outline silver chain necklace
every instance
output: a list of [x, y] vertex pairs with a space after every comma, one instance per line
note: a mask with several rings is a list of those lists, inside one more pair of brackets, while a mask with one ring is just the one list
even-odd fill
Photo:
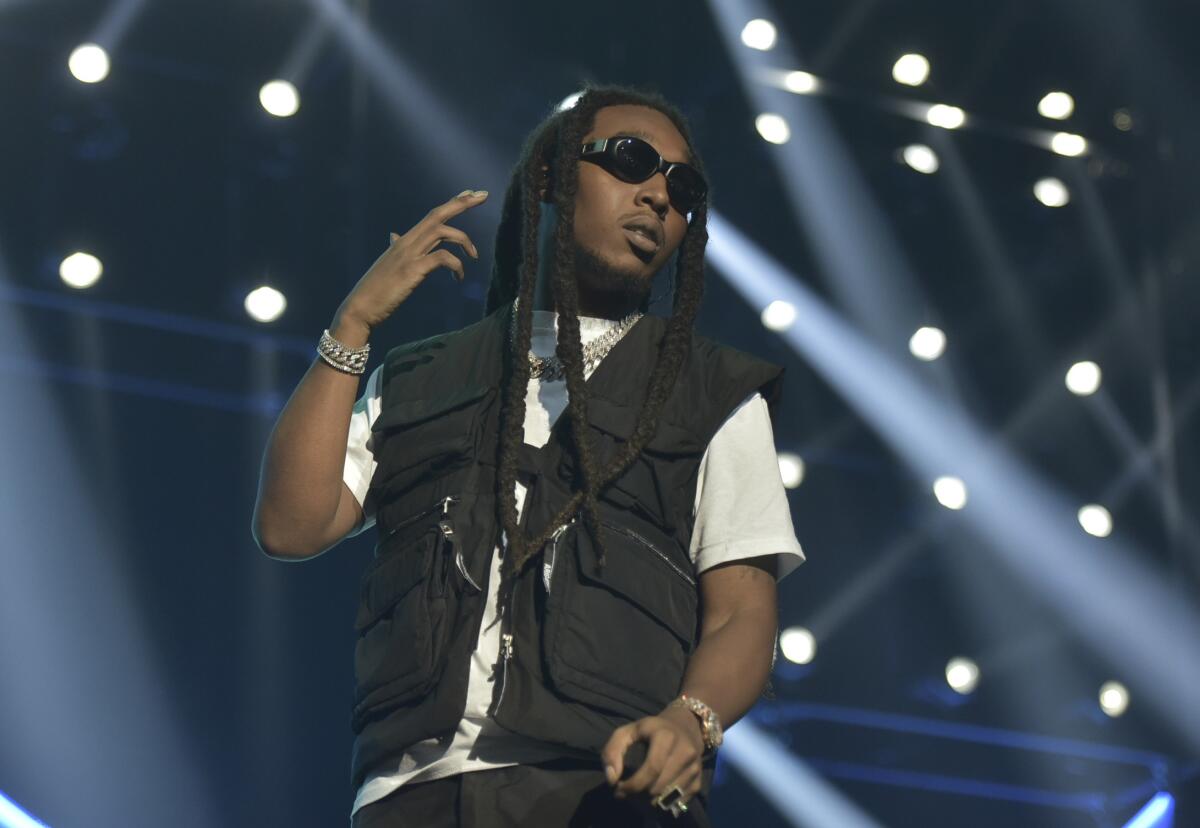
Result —
[[[634, 310], [607, 331], [582, 346], [585, 375], [597, 365], [629, 328], [645, 314]], [[528, 356], [531, 369], [531, 376], [546, 381], [552, 381], [565, 378], [565, 367], [557, 356], [541, 358], [529, 351]], [[517, 337], [516, 325], [517, 305], [515, 301], [510, 321], [510, 341], [515, 344]]]

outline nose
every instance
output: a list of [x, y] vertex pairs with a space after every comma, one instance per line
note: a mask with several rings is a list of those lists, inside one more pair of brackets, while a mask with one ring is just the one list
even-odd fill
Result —
[[664, 220], [669, 209], [670, 204], [665, 175], [660, 172], [641, 184], [636, 198], [637, 204], [647, 206], [657, 215], [660, 220]]

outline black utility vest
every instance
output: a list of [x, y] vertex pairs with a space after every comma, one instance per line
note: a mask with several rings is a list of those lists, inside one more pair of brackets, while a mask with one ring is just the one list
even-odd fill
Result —
[[[560, 745], [564, 753], [594, 760], [616, 726], [660, 712], [681, 690], [685, 666], [699, 639], [698, 582], [688, 554], [699, 463], [718, 426], [746, 396], [758, 389], [774, 410], [782, 368], [694, 334], [677, 380], [662, 410], [656, 434], [628, 470], [599, 493], [599, 514], [607, 558], [602, 570], [581, 517], [567, 523], [523, 568], [509, 589], [502, 589], [501, 654], [490, 713], [497, 723], [513, 732]], [[364, 573], [356, 622], [353, 785], [416, 742], [454, 731], [464, 711], [471, 655], [478, 641], [494, 547], [502, 540], [496, 513], [501, 398], [512, 362], [507, 334], [512, 308], [510, 302], [471, 326], [390, 350], [382, 370], [382, 412], [372, 427], [377, 468], [369, 488], [377, 508], [378, 539], [374, 559]], [[604, 468], [635, 427], [667, 321], [647, 314], [629, 329], [587, 379], [589, 420], [598, 466]], [[570, 496], [576, 470], [568, 410], [561, 412], [543, 448], [519, 444], [518, 478], [528, 490], [520, 523], [527, 537], [544, 527]]]

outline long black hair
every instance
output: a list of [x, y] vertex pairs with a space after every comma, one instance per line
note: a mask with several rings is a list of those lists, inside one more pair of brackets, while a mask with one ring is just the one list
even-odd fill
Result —
[[[617, 105], [638, 105], [666, 114], [688, 145], [689, 163], [704, 172], [684, 116], [657, 93], [621, 86], [592, 86], [585, 89], [574, 106], [551, 114], [528, 136], [504, 199], [485, 314], [519, 297], [511, 373], [503, 399], [499, 465], [498, 521], [506, 533], [510, 553], [504, 563], [515, 574], [549, 539], [554, 530], [579, 508], [597, 551], [599, 566], [605, 565], [604, 546], [599, 534], [597, 493], [627, 469], [655, 433], [661, 409], [673, 387], [690, 343], [694, 320], [703, 294], [704, 252], [707, 240], [705, 204], [692, 211], [676, 260], [672, 309], [649, 383], [647, 394], [630, 439], [618, 450], [607, 468], [597, 468], [589, 429], [578, 313], [578, 291], [574, 269], [574, 218], [580, 147], [600, 108]], [[531, 341], [541, 197], [542, 191], [550, 192], [557, 214], [552, 287], [558, 321], [556, 355], [564, 364], [571, 430], [578, 469], [576, 485], [580, 486], [549, 524], [527, 539], [519, 528], [515, 494], [517, 448], [522, 440], [530, 369], [527, 356]]]

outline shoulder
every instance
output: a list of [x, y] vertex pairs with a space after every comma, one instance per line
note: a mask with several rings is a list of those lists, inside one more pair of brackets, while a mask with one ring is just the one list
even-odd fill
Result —
[[756, 394], [761, 398], [763, 408], [773, 416], [781, 398], [784, 367], [753, 354], [699, 334], [692, 334], [692, 358], [689, 362], [690, 381], [700, 387], [708, 397], [716, 402], [724, 420], [750, 401], [751, 397]]

